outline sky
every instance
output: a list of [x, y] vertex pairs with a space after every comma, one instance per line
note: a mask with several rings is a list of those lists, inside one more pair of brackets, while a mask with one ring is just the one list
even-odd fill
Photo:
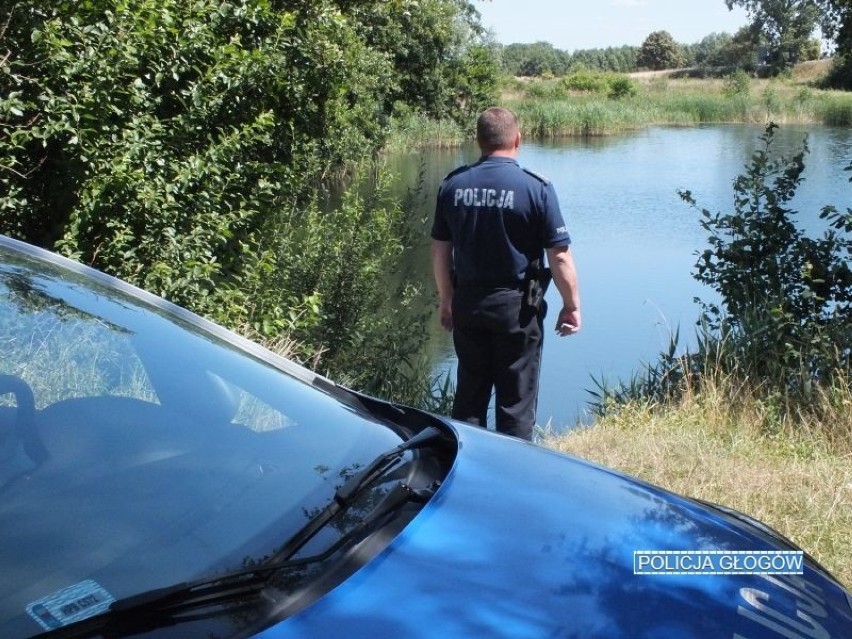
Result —
[[662, 30], [668, 31], [676, 41], [682, 44], [694, 44], [713, 32], [725, 32], [732, 34], [748, 23], [745, 11], [739, 8], [729, 12], [723, 0], [478, 0], [473, 3], [481, 15], [483, 25], [491, 29], [499, 42], [505, 45], [516, 43], [548, 42], [558, 49], [572, 52], [576, 50], [615, 47], [625, 45], [640, 46], [650, 33]]

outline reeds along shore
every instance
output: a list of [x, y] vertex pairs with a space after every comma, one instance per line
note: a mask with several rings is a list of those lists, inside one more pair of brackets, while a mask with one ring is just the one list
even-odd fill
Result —
[[[788, 78], [755, 79], [740, 71], [727, 77], [700, 79], [655, 73], [626, 75], [594, 72], [584, 72], [561, 78], [506, 78], [499, 101], [519, 114], [524, 135], [534, 138], [583, 137], [610, 135], [654, 125], [688, 126], [731, 123], [764, 124], [770, 121], [780, 124], [814, 124], [828, 126], [852, 126], [852, 93], [819, 89], [819, 81], [829, 68], [827, 61], [800, 64]], [[472, 122], [468, 129], [451, 120], [435, 121], [420, 114], [396, 119], [387, 149], [396, 151], [420, 148], [453, 148], [473, 140]]]
[[558, 81], [536, 80], [524, 91], [512, 90], [506, 104], [518, 113], [526, 135], [542, 138], [606, 135], [632, 130], [650, 125], [674, 125], [689, 126], [714, 123], [746, 123], [761, 124], [771, 121], [780, 124], [802, 124], [813, 123], [830, 126], [852, 126], [852, 94], [818, 89], [780, 81], [752, 81], [736, 90], [723, 80], [669, 80], [662, 78], [638, 84], [635, 94], [613, 99], [604, 95], [565, 90]]

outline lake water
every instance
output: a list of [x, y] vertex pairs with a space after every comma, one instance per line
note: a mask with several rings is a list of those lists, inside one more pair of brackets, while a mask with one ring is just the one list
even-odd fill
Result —
[[[589, 419], [588, 406], [593, 379], [624, 380], [667, 348], [673, 331], [680, 329], [682, 347], [693, 344], [698, 308], [693, 299], [714, 300], [713, 292], [692, 278], [697, 250], [706, 248], [706, 237], [699, 224], [699, 213], [682, 202], [677, 191], [690, 190], [700, 206], [715, 211], [733, 211], [733, 182], [761, 144], [762, 127], [743, 125], [718, 125], [689, 128], [654, 127], [630, 134], [596, 139], [571, 139], [552, 142], [524, 141], [519, 158], [521, 164], [553, 180], [571, 233], [582, 298], [583, 328], [579, 335], [560, 339], [552, 332], [555, 310], [547, 318], [539, 402], [538, 423], [559, 430]], [[852, 158], [852, 133], [849, 129], [782, 127], [776, 134], [775, 152], [796, 153], [807, 134], [810, 152], [806, 157], [805, 179], [794, 203], [805, 229], [820, 229], [818, 213], [823, 206], [852, 207], [851, 175], [843, 170]], [[394, 157], [392, 163], [405, 184], [414, 185], [421, 170], [426, 184], [411, 218], [418, 221], [431, 218], [436, 188], [443, 176], [459, 164], [475, 161], [479, 155], [472, 145], [459, 150]], [[429, 348], [437, 371], [453, 371], [455, 362], [450, 336], [440, 331], [434, 318], [429, 329]], [[421, 225], [423, 242], [410, 255], [410, 267], [432, 286], [428, 255], [428, 221]], [[547, 295], [551, 310], [562, 306], [554, 288]]]

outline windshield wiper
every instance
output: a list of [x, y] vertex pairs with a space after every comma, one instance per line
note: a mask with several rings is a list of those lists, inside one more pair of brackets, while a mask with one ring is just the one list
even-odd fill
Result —
[[312, 538], [338, 514], [350, 506], [365, 489], [388, 472], [407, 451], [418, 449], [444, 436], [439, 428], [430, 426], [386, 453], [380, 455], [336, 490], [332, 501], [284, 543], [282, 547], [266, 560], [254, 567], [232, 571], [215, 577], [186, 582], [133, 595], [113, 602], [104, 613], [40, 634], [35, 637], [55, 639], [82, 637], [105, 631], [108, 636], [121, 634], [120, 629], [131, 625], [134, 633], [203, 617], [210, 613], [191, 615], [193, 611], [213, 607], [236, 606], [259, 594], [266, 586], [271, 576], [280, 571], [300, 568], [327, 560], [344, 547], [358, 541], [383, 524], [407, 503], [426, 503], [441, 483], [437, 481], [427, 487], [416, 488], [399, 481], [366, 516], [321, 553], [297, 559], [292, 559]]
[[436, 427], [430, 426], [391, 450], [378, 456], [362, 470], [347, 480], [335, 493], [333, 500], [282, 546], [269, 561], [275, 562], [285, 561], [294, 555], [332, 519], [341, 511], [349, 506], [361, 491], [389, 470], [407, 451], [417, 449], [442, 436], [442, 431]]

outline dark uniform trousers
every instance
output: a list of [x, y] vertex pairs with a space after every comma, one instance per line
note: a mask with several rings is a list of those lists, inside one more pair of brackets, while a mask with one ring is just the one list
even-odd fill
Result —
[[518, 289], [462, 287], [455, 289], [452, 303], [454, 344], [458, 360], [457, 386], [452, 416], [457, 419], [485, 427], [488, 406], [493, 388], [495, 392], [496, 427], [498, 431], [531, 441], [535, 420], [543, 333], [542, 324], [545, 309], [537, 310], [526, 303], [524, 292]]

